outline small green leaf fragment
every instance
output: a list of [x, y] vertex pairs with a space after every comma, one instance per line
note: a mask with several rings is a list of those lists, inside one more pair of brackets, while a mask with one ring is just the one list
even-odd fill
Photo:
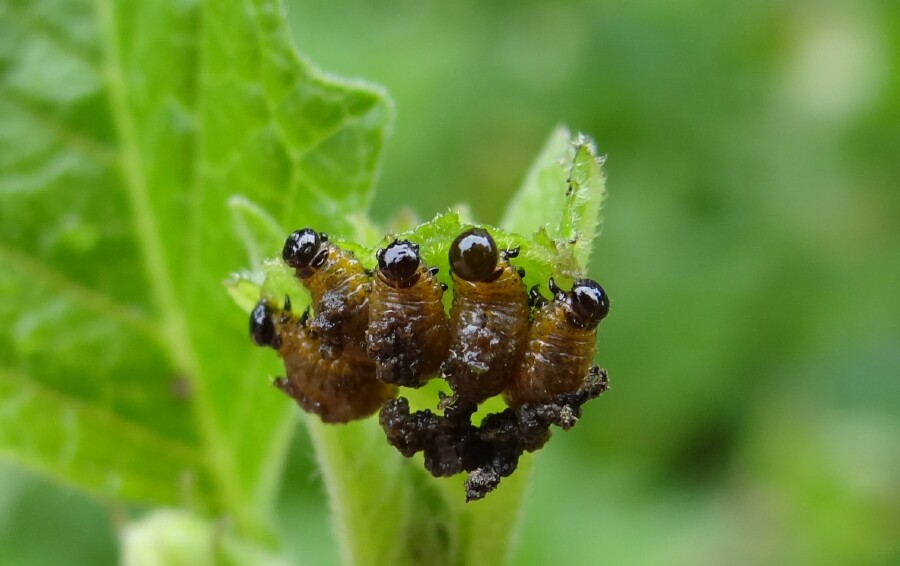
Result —
[[583, 274], [589, 260], [593, 242], [600, 225], [599, 212], [606, 195], [604, 175], [601, 168], [603, 159], [598, 157], [594, 143], [589, 137], [582, 134], [572, 136], [565, 127], [560, 126], [553, 131], [528, 173], [522, 187], [512, 199], [501, 223], [504, 229], [515, 232], [534, 235], [534, 242], [540, 245], [534, 254], [545, 260], [553, 258], [556, 274], [572, 278]]
[[510, 201], [500, 224], [504, 229], [529, 234], [535, 232], [539, 226], [547, 226], [555, 237], [564, 205], [567, 173], [565, 169], [567, 153], [571, 139], [570, 131], [565, 126], [557, 126], [550, 135], [536, 158], [532, 163], [522, 185]]
[[263, 275], [262, 271], [253, 272], [247, 271], [233, 274], [226, 280], [223, 283], [227, 292], [239, 309], [249, 314], [258, 302], [261, 292]]
[[290, 298], [294, 312], [302, 312], [311, 302], [310, 295], [296, 277], [292, 269], [279, 258], [271, 258], [264, 261], [263, 266], [264, 281], [261, 288], [261, 298], [267, 299], [271, 305], [283, 306], [285, 296]]
[[578, 134], [572, 142], [571, 150], [574, 154], [569, 169], [567, 196], [563, 215], [560, 224], [559, 239], [570, 244], [574, 249], [575, 259], [582, 268], [586, 268], [591, 252], [593, 242], [600, 229], [602, 221], [600, 214], [602, 204], [606, 197], [605, 176], [601, 168], [605, 158], [597, 156], [596, 147], [592, 139], [583, 134]]

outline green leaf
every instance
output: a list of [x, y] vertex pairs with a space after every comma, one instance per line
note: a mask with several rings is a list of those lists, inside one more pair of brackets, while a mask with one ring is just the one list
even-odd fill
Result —
[[[526, 269], [526, 285], [545, 284], [550, 275], [570, 279], [585, 274], [594, 241], [601, 225], [600, 209], [606, 197], [605, 178], [602, 167], [605, 158], [597, 155], [594, 141], [584, 134], [573, 135], [561, 125], [553, 131], [529, 170], [524, 183], [511, 200], [499, 227], [487, 226], [500, 246], [520, 247], [522, 253], [516, 263]], [[373, 238], [373, 228], [370, 224], [355, 233], [365, 235], [354, 240], [335, 240], [339, 245], [355, 253], [367, 267], [374, 267], [374, 251], [395, 238], [407, 238], [420, 244], [420, 252], [427, 264], [440, 267], [439, 279], [449, 284], [448, 247], [453, 238], [468, 226], [477, 224], [470, 218], [468, 206], [460, 204], [450, 212], [436, 215], [431, 221], [412, 227], [410, 212], [402, 209], [390, 223], [388, 235]], [[286, 294], [308, 297], [291, 272], [277, 257], [272, 257], [261, 269], [236, 273], [228, 284], [234, 300], [245, 313], [255, 304], [233, 288], [241, 284], [249, 293], [253, 287], [263, 287], [262, 296], [277, 302]], [[279, 238], [274, 237], [272, 223], [258, 206], [242, 199], [234, 205], [241, 211], [235, 220], [240, 230], [247, 231], [246, 225], [264, 225], [270, 251], [278, 250], [288, 232], [282, 230]], [[252, 237], [248, 253], [255, 257], [262, 246], [257, 237]]]
[[583, 273], [588, 263], [594, 239], [599, 231], [601, 219], [599, 213], [603, 201], [606, 197], [605, 176], [601, 169], [604, 158], [598, 156], [594, 142], [582, 133], [573, 137], [565, 127], [560, 126], [553, 131], [529, 171], [524, 184], [510, 202], [501, 224], [505, 230], [534, 235], [534, 254], [551, 261], [556, 265], [559, 273], [568, 277], [577, 277]]
[[[97, 495], [162, 504], [183, 504], [205, 512], [230, 515], [241, 532], [262, 536], [297, 409], [265, 382], [280, 366], [270, 353], [249, 346], [245, 318], [232, 308], [220, 284], [236, 266], [253, 267], [277, 245], [276, 228], [309, 224], [354, 236], [367, 206], [393, 108], [384, 94], [370, 86], [326, 77], [297, 55], [286, 32], [281, 3], [269, 0], [223, 2], [98, 0], [89, 6], [78, 0], [40, 1], [1, 0], [0, 7], [0, 289], [0, 378], [0, 455]], [[247, 285], [238, 285], [235, 295], [249, 297]]]
[[231, 216], [231, 222], [247, 253], [250, 267], [257, 270], [261, 268], [264, 258], [283, 244], [285, 237], [285, 230], [273, 217], [255, 203], [242, 196], [235, 195], [229, 198], [227, 203]]

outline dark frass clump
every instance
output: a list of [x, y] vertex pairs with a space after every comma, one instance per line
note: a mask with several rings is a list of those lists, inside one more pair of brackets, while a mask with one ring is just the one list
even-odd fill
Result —
[[[283, 259], [311, 294], [313, 317], [308, 310], [297, 317], [287, 296], [281, 309], [262, 299], [250, 315], [250, 335], [256, 344], [276, 348], [288, 375], [275, 381], [276, 386], [294, 399], [302, 409], [319, 416], [324, 422], [337, 423], [366, 417], [377, 411], [388, 442], [407, 458], [422, 451], [426, 470], [438, 478], [467, 472], [466, 501], [481, 499], [515, 470], [522, 454], [540, 449], [550, 439], [552, 425], [568, 430], [578, 422], [583, 404], [608, 390], [607, 373], [593, 364], [597, 324], [608, 314], [610, 300], [600, 285], [591, 279], [577, 278], [568, 292], [558, 287], [552, 278], [547, 282], [553, 298], [543, 298], [536, 285], [526, 293], [523, 270], [513, 265], [519, 248], [500, 249], [488, 231], [474, 227], [460, 233], [450, 245], [448, 257], [453, 294], [449, 317], [443, 308], [442, 295], [449, 288], [437, 279], [438, 268], [425, 265], [416, 243], [396, 240], [377, 252], [375, 272], [366, 270], [357, 258], [330, 242], [326, 235], [307, 228], [293, 232], [284, 244]], [[434, 410], [411, 411], [408, 399], [397, 395], [397, 386], [419, 387], [435, 376], [446, 381], [453, 395], [439, 394]], [[509, 407], [500, 412], [489, 414], [476, 424], [471, 420], [482, 401], [501, 394]]]

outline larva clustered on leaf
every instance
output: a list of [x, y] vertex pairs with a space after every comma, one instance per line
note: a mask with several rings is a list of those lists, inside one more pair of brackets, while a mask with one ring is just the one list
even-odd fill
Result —
[[[467, 471], [466, 500], [481, 499], [514, 471], [523, 452], [537, 450], [549, 440], [551, 424], [569, 430], [579, 419], [583, 403], [607, 391], [606, 373], [593, 364], [597, 324], [609, 313], [609, 297], [595, 280], [577, 278], [568, 292], [558, 287], [552, 277], [547, 284], [553, 296], [547, 301], [535, 286], [526, 293], [523, 269], [514, 265], [519, 249], [499, 249], [489, 232], [476, 226], [460, 233], [448, 247], [452, 300], [449, 317], [441, 299], [447, 287], [436, 278], [438, 268], [426, 266], [415, 242], [395, 240], [375, 253], [376, 269], [369, 272], [355, 256], [332, 243], [325, 234], [306, 228], [293, 232], [286, 240], [281, 257], [312, 297], [311, 309], [298, 316], [291, 310], [290, 296], [280, 310], [264, 299], [259, 302], [250, 317], [250, 336], [257, 345], [272, 347], [284, 361], [286, 376], [275, 380], [275, 385], [306, 411], [318, 415], [324, 422], [339, 423], [366, 417], [380, 410], [379, 420], [389, 443], [407, 458], [422, 450], [426, 467], [434, 476], [448, 476]], [[398, 386], [418, 388], [434, 377], [445, 380], [454, 394], [440, 397], [435, 410], [411, 411], [406, 397], [398, 397]], [[476, 427], [471, 418], [482, 401], [501, 394], [509, 408], [485, 417]]]

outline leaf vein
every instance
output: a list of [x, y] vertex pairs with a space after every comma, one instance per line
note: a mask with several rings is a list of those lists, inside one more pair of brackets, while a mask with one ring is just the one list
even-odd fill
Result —
[[117, 432], [125, 432], [162, 447], [168, 453], [177, 457], [187, 457], [189, 461], [199, 464], [198, 453], [198, 447], [175, 440], [112, 411], [93, 405], [89, 401], [49, 387], [32, 377], [24, 374], [15, 369], [0, 365], [0, 377], [10, 382], [16, 383], [19, 388], [26, 387], [49, 399], [62, 405], [67, 405], [94, 416], [99, 420], [104, 421]]
[[174, 366], [190, 380], [196, 392], [193, 398], [197, 424], [206, 452], [210, 471], [218, 485], [221, 506], [237, 514], [244, 527], [253, 521], [241, 514], [247, 510], [242, 503], [242, 494], [235, 475], [233, 457], [223, 439], [211, 405], [201, 366], [192, 343], [185, 318], [177, 302], [171, 277], [166, 266], [162, 244], [149, 199], [148, 189], [137, 140], [136, 128], [128, 107], [128, 93], [124, 77], [112, 0], [94, 0], [104, 43], [104, 75], [107, 81], [115, 126], [120, 139], [120, 153], [123, 184], [130, 201], [132, 216], [145, 267], [161, 317], [169, 355]]
[[106, 295], [86, 287], [44, 264], [30, 259], [27, 255], [0, 242], [0, 257], [28, 275], [36, 281], [45, 283], [76, 300], [78, 304], [96, 312], [107, 316], [117, 322], [131, 326], [159, 340], [159, 329], [148, 319], [146, 315], [134, 306], [121, 304]]
[[39, 37], [58, 47], [61, 52], [77, 59], [99, 75], [100, 69], [97, 64], [87, 52], [81, 46], [67, 38], [51, 27], [44, 25], [10, 3], [5, 3], [8, 16], [33, 36]]
[[73, 130], [56, 117], [48, 115], [34, 106], [22, 95], [4, 87], [0, 89], [0, 95], [12, 108], [26, 115], [39, 125], [44, 128], [66, 144], [86, 157], [103, 164], [110, 164], [114, 161], [115, 149], [101, 141], [91, 138]]

